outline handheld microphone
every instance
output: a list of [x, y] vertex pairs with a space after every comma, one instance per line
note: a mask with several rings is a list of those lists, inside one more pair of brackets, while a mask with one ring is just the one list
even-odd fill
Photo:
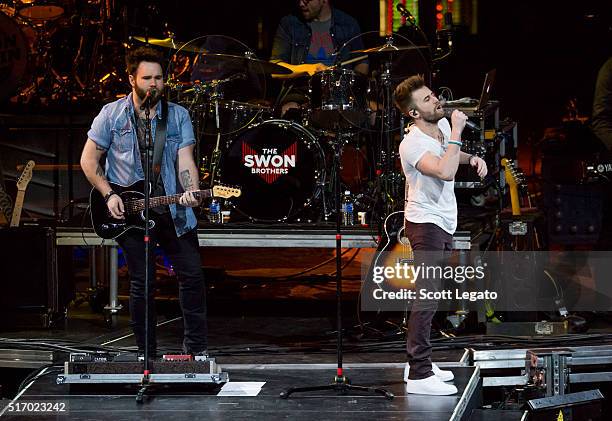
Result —
[[397, 9], [404, 18], [413, 25], [417, 24], [416, 23], [416, 19], [415, 18], [405, 6], [404, 4], [400, 3], [398, 3], [396, 7]]
[[157, 89], [155, 88], [150, 88], [146, 93], [145, 99], [143, 100], [141, 105], [140, 108], [141, 110], [145, 110], [146, 108], [150, 108], [152, 104], [152, 101], [156, 98], [157, 94]]
[[[469, 120], [466, 120], [466, 127], [476, 132], [480, 132], [482, 128], [475, 123]], [[449, 108], [445, 108], [445, 117], [450, 118], [454, 109]]]

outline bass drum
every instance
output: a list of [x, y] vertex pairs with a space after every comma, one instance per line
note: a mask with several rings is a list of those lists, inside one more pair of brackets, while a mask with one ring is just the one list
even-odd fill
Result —
[[0, 58], [0, 82], [0, 101], [9, 97], [26, 81], [29, 68], [29, 46], [26, 37], [16, 22], [3, 13], [0, 13]]
[[281, 222], [294, 220], [321, 199], [325, 177], [324, 166], [325, 158], [321, 147], [315, 136], [299, 124], [285, 120], [269, 120], [250, 127], [229, 142], [221, 158], [219, 177], [223, 184], [238, 186], [242, 189], [242, 195], [231, 204], [236, 211], [252, 221]]

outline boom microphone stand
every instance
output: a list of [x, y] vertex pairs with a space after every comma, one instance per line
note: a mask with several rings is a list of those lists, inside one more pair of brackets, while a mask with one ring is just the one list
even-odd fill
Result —
[[[343, 138], [340, 130], [338, 128], [334, 149], [334, 161], [333, 159], [334, 173], [335, 205], [336, 211], [336, 248], [335, 252], [336, 262], [336, 296], [337, 318], [337, 369], [336, 374], [332, 383], [324, 385], [305, 387], [293, 387], [281, 392], [280, 397], [286, 399], [294, 393], [328, 390], [334, 390], [339, 393], [344, 394], [349, 391], [361, 391], [379, 394], [389, 399], [393, 399], [394, 395], [386, 390], [381, 388], [351, 385], [349, 380], [344, 374], [342, 363], [343, 356], [342, 347], [343, 338], [342, 307], [342, 265], [341, 250], [342, 246], [341, 223], [341, 206], [340, 161], [342, 152]], [[345, 118], [340, 115], [336, 118], [342, 119]]]

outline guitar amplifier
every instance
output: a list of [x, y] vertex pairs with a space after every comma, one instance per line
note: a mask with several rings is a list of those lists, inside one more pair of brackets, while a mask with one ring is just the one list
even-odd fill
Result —
[[[58, 255], [55, 243], [55, 231], [50, 227], [20, 227], [0, 229], [0, 265], [1, 269], [0, 316], [0, 326], [10, 327], [25, 326], [36, 326], [49, 327], [54, 320], [61, 319], [65, 313], [68, 302], [73, 298], [72, 270], [61, 270], [66, 275], [58, 278]], [[61, 260], [71, 264], [68, 248], [61, 253]]]

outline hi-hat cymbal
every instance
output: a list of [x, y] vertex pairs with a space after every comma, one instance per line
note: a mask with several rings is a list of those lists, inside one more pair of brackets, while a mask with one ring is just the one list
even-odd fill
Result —
[[189, 45], [189, 43], [181, 42], [176, 40], [172, 38], [159, 39], [155, 38], [149, 38], [134, 36], [132, 39], [145, 43], [156, 46], [166, 48], [174, 49], [178, 50], [182, 48], [182, 51], [193, 52], [202, 52], [202, 49], [194, 45]]
[[367, 54], [390, 53], [406, 51], [424, 49], [428, 49], [430, 46], [418, 46], [414, 45], [406, 46], [398, 46], [390, 44], [386, 44], [371, 48], [351, 51], [351, 53]]
[[246, 55], [241, 56], [239, 55], [205, 53], [201, 55], [209, 64], [222, 64], [229, 67], [234, 70], [239, 71], [248, 71], [263, 74], [290, 74], [292, 71], [280, 65]]

